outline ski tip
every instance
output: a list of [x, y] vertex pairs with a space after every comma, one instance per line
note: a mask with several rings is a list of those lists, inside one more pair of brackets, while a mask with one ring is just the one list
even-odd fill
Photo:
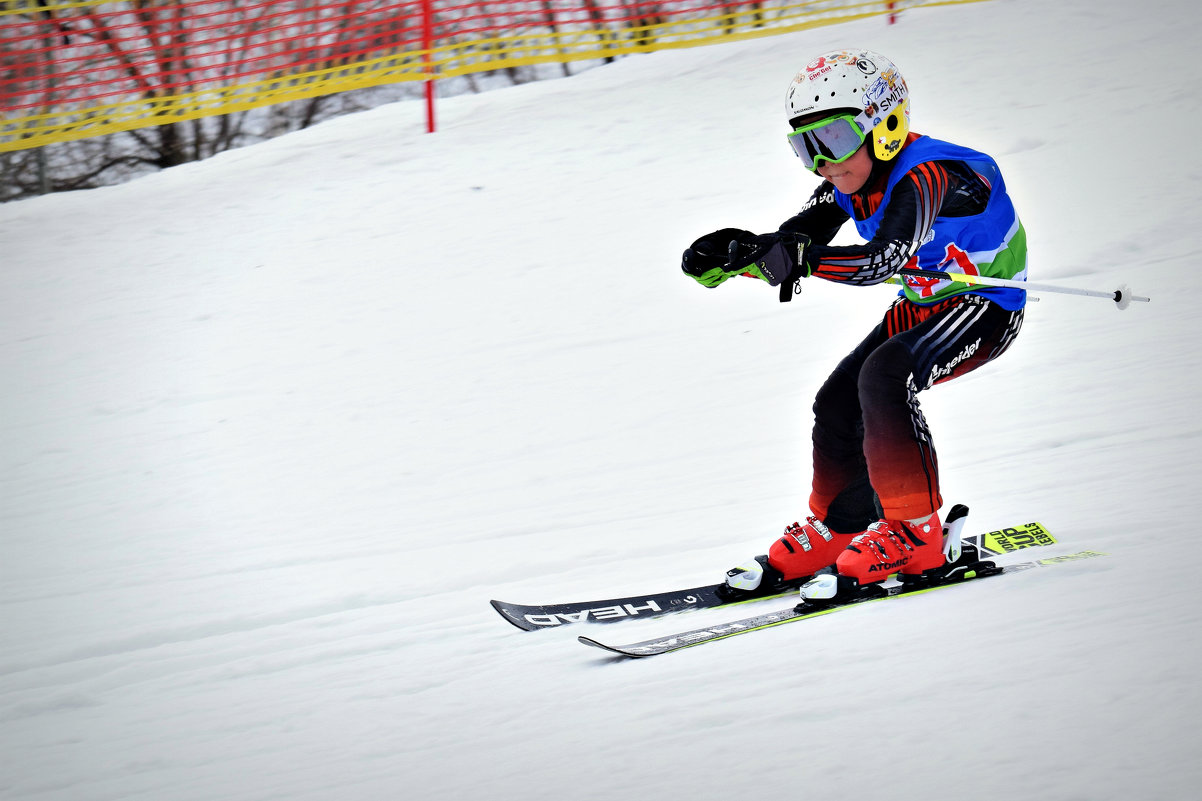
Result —
[[583, 635], [576, 637], [580, 643], [605, 651], [612, 655], [630, 658], [638, 658], [646, 655], [630, 652], [598, 641]]
[[510, 604], [496, 600], [490, 600], [490, 605], [507, 621], [521, 630], [526, 631], [531, 631], [540, 628], [527, 622], [521, 617], [514, 614], [510, 611]]

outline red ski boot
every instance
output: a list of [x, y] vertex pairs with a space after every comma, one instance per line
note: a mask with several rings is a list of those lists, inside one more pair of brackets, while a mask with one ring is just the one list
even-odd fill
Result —
[[831, 531], [817, 517], [809, 516], [804, 526], [795, 522], [786, 528], [783, 536], [770, 547], [767, 562], [782, 573], [786, 581], [811, 576], [823, 568], [834, 564], [838, 556], [852, 541], [854, 535], [841, 535]]
[[786, 528], [783, 536], [772, 545], [767, 556], [759, 556], [727, 572], [726, 585], [734, 590], [760, 594], [786, 586], [795, 586], [800, 580], [809, 578], [819, 571], [834, 564], [839, 555], [852, 540], [853, 536], [833, 533], [816, 517], [810, 516], [804, 525], [795, 522]]
[[861, 585], [883, 581], [891, 574], [920, 575], [924, 572], [945, 565], [942, 526], [937, 511], [928, 518], [910, 521], [881, 520], [871, 525], [863, 534], [856, 536], [846, 550], [838, 555], [836, 563], [838, 574], [855, 579]]

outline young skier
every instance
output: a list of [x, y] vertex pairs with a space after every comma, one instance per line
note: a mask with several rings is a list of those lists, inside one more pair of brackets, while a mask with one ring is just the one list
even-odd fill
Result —
[[[703, 285], [714, 288], [732, 276], [747, 275], [780, 287], [781, 301], [788, 299], [795, 283], [812, 276], [855, 286], [880, 284], [906, 267], [1026, 280], [1026, 238], [995, 160], [981, 152], [909, 132], [909, 89], [894, 63], [869, 50], [841, 50], [816, 57], [789, 84], [786, 103], [790, 144], [804, 166], [824, 179], [800, 212], [766, 235], [728, 227], [699, 238], [683, 253], [682, 270]], [[807, 522], [791, 524], [766, 554], [730, 570], [726, 582], [734, 591], [763, 592], [784, 582], [796, 583], [833, 564], [845, 589], [881, 581], [896, 571], [906, 580], [947, 574], [939, 510], [942, 504], [935, 450], [916, 396], [920, 391], [968, 372], [1004, 353], [1021, 329], [1026, 291], [902, 275], [905, 286], [875, 329], [838, 365], [819, 391], [814, 404], [813, 478]], [[849, 218], [865, 244], [830, 247], [829, 243]]]

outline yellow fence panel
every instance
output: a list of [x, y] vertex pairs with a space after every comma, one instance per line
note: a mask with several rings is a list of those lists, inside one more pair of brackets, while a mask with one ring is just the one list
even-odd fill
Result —
[[263, 0], [244, 2], [20, 0], [0, 3], [0, 151], [15, 150], [228, 113], [402, 81], [423, 81], [529, 65], [603, 59], [631, 54], [772, 35], [926, 6], [979, 0], [779, 0], [772, 2], [713, 3], [708, 0], [500, 0], [491, 3], [454, 0]]

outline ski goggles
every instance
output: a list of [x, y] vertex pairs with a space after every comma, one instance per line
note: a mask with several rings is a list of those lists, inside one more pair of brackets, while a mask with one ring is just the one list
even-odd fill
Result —
[[865, 134], [855, 122], [855, 117], [849, 114], [845, 114], [815, 122], [798, 128], [787, 136], [793, 150], [801, 159], [805, 167], [816, 172], [820, 160], [835, 164], [843, 162], [856, 152], [865, 139]]

